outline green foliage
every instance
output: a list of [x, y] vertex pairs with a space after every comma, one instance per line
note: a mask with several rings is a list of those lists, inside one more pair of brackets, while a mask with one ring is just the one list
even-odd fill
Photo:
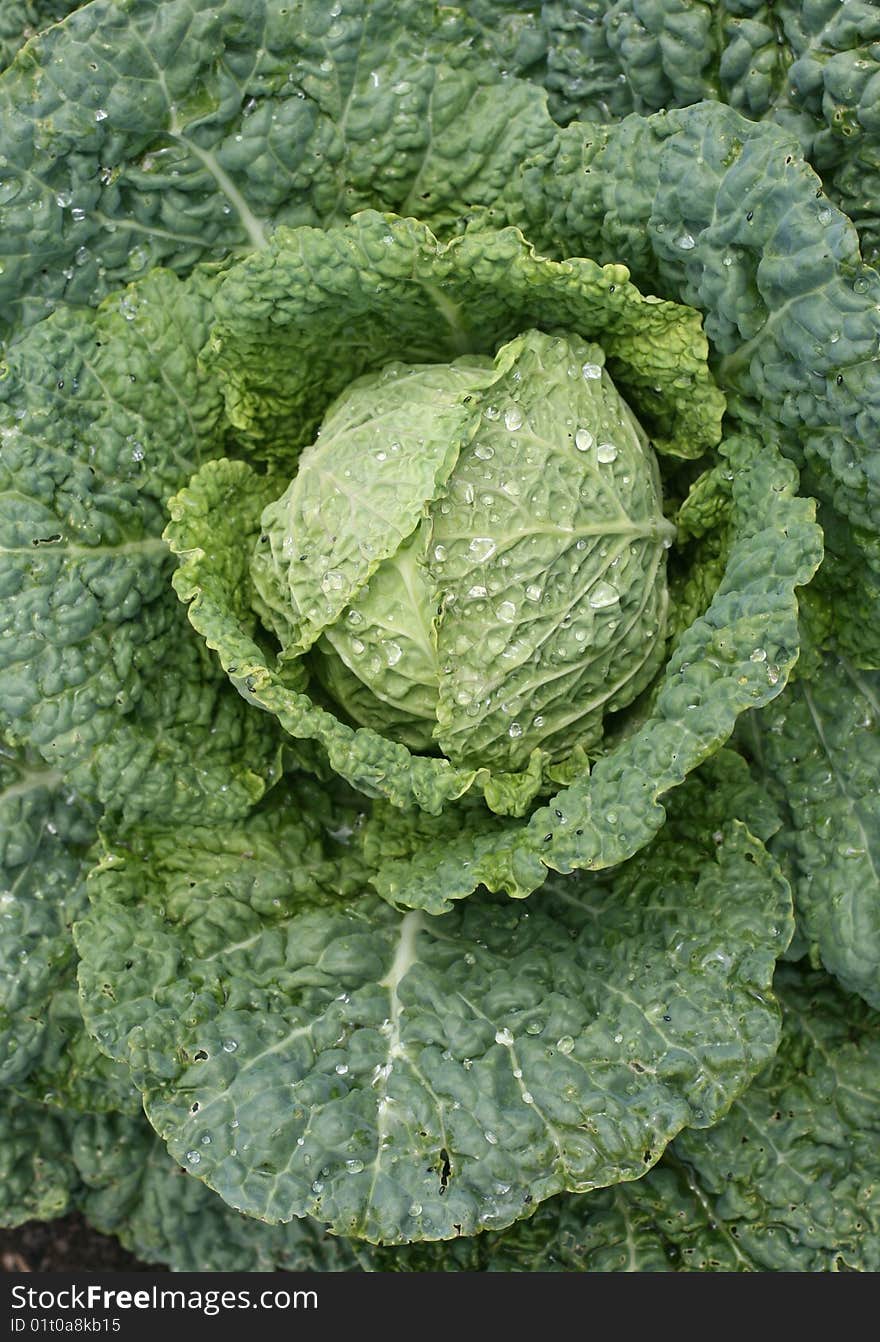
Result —
[[272, 803], [241, 827], [193, 831], [186, 845], [177, 831], [157, 831], [109, 848], [89, 881], [93, 913], [77, 926], [83, 1008], [88, 1027], [106, 1054], [130, 1066], [151, 1120], [175, 1156], [236, 1206], [273, 1222], [310, 1213], [338, 1232], [381, 1242], [445, 1238], [508, 1225], [560, 1189], [582, 1190], [638, 1176], [683, 1126], [713, 1123], [776, 1047], [778, 1023], [768, 992], [776, 956], [786, 949], [792, 932], [789, 888], [761, 845], [740, 822], [728, 822], [723, 787], [712, 791], [695, 783], [681, 792], [681, 809], [648, 851], [606, 878], [557, 878], [528, 909], [486, 896], [436, 920], [419, 912], [397, 913], [368, 892], [369, 867], [327, 835], [352, 828], [349, 808], [320, 816], [307, 791], [275, 792]]
[[425, 0], [112, 0], [14, 0], [0, 14], [0, 1157], [0, 1224], [78, 1210], [146, 1259], [182, 1270], [880, 1270], [877, 1135], [880, 930], [877, 701], [880, 666], [880, 277], [877, 6], [866, 1], [476, 0], [458, 8]]
[[742, 747], [753, 756], [755, 772], [773, 790], [785, 812], [785, 823], [774, 842], [780, 859], [790, 865], [801, 931], [813, 956], [850, 991], [860, 993], [873, 1007], [880, 1009], [880, 796], [877, 779], [880, 774], [880, 675], [857, 670], [847, 659], [831, 653], [822, 658], [810, 674], [800, 677], [758, 721], [744, 726]]

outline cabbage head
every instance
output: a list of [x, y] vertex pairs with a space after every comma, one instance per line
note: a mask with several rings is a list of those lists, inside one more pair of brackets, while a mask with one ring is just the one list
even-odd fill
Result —
[[542, 256], [516, 227], [493, 228], [481, 217], [447, 243], [414, 220], [367, 210], [336, 229], [278, 229], [267, 246], [229, 269], [213, 297], [214, 326], [200, 357], [222, 394], [238, 454], [206, 463], [171, 503], [166, 539], [182, 561], [173, 584], [244, 699], [278, 718], [300, 767], [340, 778], [370, 798], [434, 817], [457, 805], [464, 817], [457, 842], [424, 840], [405, 867], [389, 861], [375, 880], [393, 903], [441, 911], [481, 883], [521, 896], [541, 885], [547, 871], [613, 865], [648, 842], [663, 818], [655, 800], [728, 739], [738, 714], [777, 695], [798, 652], [794, 585], [807, 581], [820, 555], [812, 504], [796, 497], [796, 473], [764, 434], [724, 429], [725, 400], [710, 371], [701, 316], [687, 305], [641, 294], [623, 265]]
[[356, 380], [330, 407], [314, 444], [304, 451], [289, 489], [265, 510], [252, 568], [256, 593], [286, 657], [317, 650], [312, 662], [317, 680], [351, 720], [374, 728], [422, 753], [441, 753], [454, 764], [510, 772], [526, 768], [533, 751], [549, 766], [600, 746], [605, 714], [627, 707], [650, 682], [664, 659], [668, 599], [665, 558], [676, 528], [663, 516], [659, 468], [646, 436], [604, 369], [604, 352], [578, 338], [533, 331], [502, 346], [494, 360], [464, 356], [449, 364], [391, 365]]

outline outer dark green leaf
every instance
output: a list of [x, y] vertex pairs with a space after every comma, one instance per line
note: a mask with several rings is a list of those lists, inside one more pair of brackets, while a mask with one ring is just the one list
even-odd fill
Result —
[[0, 72], [8, 66], [19, 50], [35, 33], [61, 20], [74, 9], [79, 7], [81, 0], [5, 0], [0, 13]]
[[847, 659], [829, 653], [790, 685], [778, 701], [751, 720], [743, 742], [758, 769], [778, 790], [787, 820], [774, 845], [792, 863], [798, 920], [812, 954], [850, 991], [860, 993], [873, 1007], [880, 1007], [880, 734], [880, 674], [858, 670]]
[[348, 1271], [357, 1263], [347, 1241], [328, 1236], [313, 1220], [297, 1220], [285, 1226], [269, 1225], [236, 1212], [200, 1181], [192, 1177], [169, 1157], [163, 1145], [145, 1122], [85, 1116], [70, 1124], [71, 1151], [81, 1183], [77, 1193], [77, 1204], [95, 1229], [116, 1235], [124, 1246], [145, 1262], [166, 1264], [174, 1271], [193, 1272]]
[[385, 1271], [783, 1271], [792, 1272], [877, 1271], [880, 1264], [880, 1108], [880, 1018], [822, 976], [784, 968], [776, 981], [783, 1006], [783, 1035], [778, 1055], [719, 1123], [708, 1131], [687, 1130], [670, 1148], [657, 1167], [637, 1181], [578, 1197], [561, 1197], [545, 1204], [533, 1216], [502, 1235], [486, 1234], [437, 1248], [421, 1245], [374, 1251], [371, 1261]]
[[0, 749], [0, 1053], [0, 1088], [12, 1087], [26, 1098], [74, 1109], [139, 1108], [139, 1098], [126, 1069], [102, 1056], [84, 1030], [76, 996], [74, 948], [70, 930], [73, 920], [84, 912], [88, 845], [94, 840], [94, 818], [87, 806], [34, 756], [2, 745]]
[[0, 388], [0, 594], [0, 705], [22, 737], [83, 794], [127, 815], [203, 816], [242, 813], [260, 796], [275, 767], [271, 722], [251, 712], [222, 684], [199, 642], [189, 636], [169, 586], [172, 561], [161, 538], [167, 498], [204, 459], [221, 451], [225, 437], [219, 388], [197, 368], [196, 355], [207, 334], [212, 282], [201, 273], [186, 285], [161, 270], [109, 302], [95, 314], [64, 310], [33, 329], [9, 351]]
[[725, 1117], [709, 1130], [681, 1134], [654, 1169], [638, 1180], [582, 1195], [553, 1198], [511, 1229], [431, 1244], [378, 1248], [321, 1235], [310, 1221], [273, 1227], [242, 1217], [177, 1167], [146, 1128], [129, 1120], [83, 1117], [66, 1123], [35, 1107], [6, 1109], [4, 1123], [36, 1148], [39, 1183], [30, 1188], [9, 1219], [58, 1214], [73, 1196], [95, 1226], [113, 1233], [147, 1261], [164, 1261], [177, 1270], [220, 1270], [515, 1271], [877, 1271], [880, 1260], [880, 1210], [877, 1121], [880, 1068], [880, 1018], [819, 975], [785, 968], [776, 977], [783, 1008], [783, 1035], [778, 1054]]
[[0, 196], [0, 296], [6, 320], [33, 320], [57, 303], [92, 305], [106, 293], [159, 264], [187, 273], [197, 261], [260, 248], [276, 223], [328, 225], [368, 205], [413, 214], [447, 227], [471, 206], [491, 203], [510, 179], [518, 162], [555, 132], [541, 91], [500, 73], [471, 47], [469, 21], [461, 11], [422, 0], [345, 0], [338, 7], [312, 0], [292, 6], [284, 0], [96, 0], [36, 40], [0, 81], [3, 192]]
[[510, 189], [510, 212], [534, 242], [556, 254], [581, 254], [626, 261], [638, 283], [692, 304], [701, 311], [716, 360], [715, 373], [726, 394], [738, 393], [737, 412], [763, 425], [776, 424], [786, 453], [812, 467], [824, 499], [853, 524], [873, 533], [880, 517], [880, 455], [875, 446], [880, 415], [880, 364], [875, 356], [880, 335], [880, 278], [862, 262], [853, 225], [825, 197], [818, 179], [802, 162], [796, 140], [775, 127], [750, 124], [724, 105], [708, 104], [648, 118], [631, 117], [617, 126], [592, 129], [575, 123], [560, 135], [553, 160], [539, 158]]
[[191, 1177], [172, 1160], [143, 1117], [71, 1113], [26, 1102], [6, 1091], [0, 1095], [0, 1173], [3, 1181], [0, 1226], [15, 1226], [29, 1220], [51, 1220], [77, 1208], [98, 1231], [116, 1236], [128, 1250], [148, 1264], [165, 1264], [175, 1272], [340, 1271], [356, 1268], [367, 1252], [355, 1252], [347, 1241], [328, 1236], [313, 1220], [297, 1220], [285, 1226], [269, 1225], [236, 1212], [198, 1180]]
[[872, 0], [768, 0], [573, 0], [536, 4], [521, 0], [472, 0], [467, 11], [484, 28], [483, 41], [495, 64], [547, 88], [552, 115], [565, 123], [574, 116], [594, 122], [610, 122], [633, 112], [649, 113], [710, 99], [730, 106], [747, 119], [774, 121], [796, 135], [803, 154], [821, 175], [831, 198], [857, 223], [867, 258], [875, 262], [878, 244], [876, 203], [880, 173], [877, 103], [880, 14]]
[[48, 1220], [63, 1214], [71, 1208], [72, 1195], [77, 1183], [76, 1173], [68, 1156], [68, 1130], [60, 1115], [53, 1110], [22, 1100], [6, 1089], [0, 1092], [0, 1181], [3, 1191], [0, 1201], [0, 1226], [15, 1226], [32, 1219]]
[[785, 1027], [778, 1057], [713, 1132], [684, 1134], [675, 1149], [701, 1195], [710, 1203], [713, 1217], [747, 1261], [764, 1270], [802, 1271], [877, 1270], [880, 1266], [880, 1125], [880, 1020], [857, 999], [845, 996], [823, 977], [781, 968], [777, 984], [784, 1009]]
[[777, 1045], [777, 1022], [769, 990], [774, 961], [792, 936], [788, 889], [758, 841], [729, 816], [724, 790], [692, 783], [682, 794], [681, 809], [649, 851], [606, 878], [557, 879], [531, 907], [484, 896], [441, 918], [398, 913], [365, 891], [365, 869], [339, 846], [357, 818], [347, 811], [326, 814], [321, 838], [316, 797], [283, 794], [239, 828], [142, 833], [124, 846], [111, 844], [90, 885], [94, 912], [77, 928], [83, 1008], [102, 1049], [129, 1063], [144, 1092], [148, 1115], [176, 1158], [234, 1205], [272, 1221], [309, 1213], [341, 1233], [390, 1242], [441, 1238], [509, 1225], [559, 1189], [585, 1189], [638, 1177], [683, 1126], [712, 1124]]
[[[880, 533], [852, 527], [830, 507], [824, 506], [819, 509], [818, 517], [825, 539], [825, 558], [807, 596], [812, 618], [821, 624], [821, 641], [838, 649], [855, 667], [870, 670], [880, 669]], [[806, 473], [805, 492], [819, 492]]]

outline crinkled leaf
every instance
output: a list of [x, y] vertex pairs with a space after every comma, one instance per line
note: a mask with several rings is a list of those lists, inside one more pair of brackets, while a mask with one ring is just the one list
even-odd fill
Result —
[[808, 674], [798, 677], [778, 700], [750, 721], [743, 742], [757, 769], [777, 788], [787, 821], [774, 843], [793, 865], [796, 908], [803, 933], [817, 960], [850, 991], [860, 993], [874, 1008], [880, 1008], [880, 738], [880, 674], [860, 671], [846, 659], [829, 653]]
[[416, 531], [427, 507], [448, 479], [465, 441], [475, 432], [475, 416], [463, 399], [494, 376], [490, 360], [462, 359], [448, 365], [389, 365], [381, 374], [357, 379], [327, 412], [317, 440], [301, 454], [295, 475], [281, 497], [268, 505], [261, 516], [262, 531], [250, 566], [261, 613], [275, 630], [286, 654], [306, 652], [358, 597], [378, 568]]
[[880, 1174], [878, 1108], [880, 1097], [880, 1019], [822, 976], [784, 968], [775, 982], [783, 1008], [783, 1033], [778, 1055], [718, 1124], [706, 1131], [687, 1130], [674, 1142], [657, 1166], [640, 1179], [581, 1197], [558, 1197], [539, 1208], [534, 1216], [501, 1235], [488, 1233], [442, 1246], [418, 1245], [372, 1251], [372, 1262], [384, 1271], [771, 1271], [796, 1272], [877, 1271], [880, 1264]]
[[778, 1056], [715, 1129], [705, 1133], [686, 1132], [676, 1144], [675, 1153], [689, 1172], [699, 1196], [709, 1202], [713, 1221], [726, 1232], [732, 1261], [740, 1254], [749, 1263], [763, 1271], [877, 1271], [880, 1266], [880, 1125], [880, 1020], [857, 999], [846, 996], [824, 977], [785, 967], [778, 972], [777, 987], [783, 1007], [784, 1031]]
[[230, 423], [255, 452], [285, 459], [291, 474], [296, 451], [309, 441], [331, 399], [360, 374], [398, 359], [413, 363], [448, 361], [463, 353], [492, 354], [501, 342], [533, 327], [567, 330], [601, 343], [612, 376], [659, 450], [693, 458], [718, 442], [725, 401], [707, 373], [707, 346], [698, 313], [684, 306], [643, 296], [631, 282], [625, 265], [596, 266], [579, 247], [562, 262], [540, 256], [517, 229], [488, 230], [479, 223], [443, 244], [423, 222], [365, 210], [343, 228], [278, 230], [267, 247], [230, 269], [216, 297], [217, 322], [204, 358], [221, 372]]
[[269, 1225], [237, 1212], [170, 1158], [161, 1142], [143, 1118], [137, 1121], [85, 1116], [71, 1123], [71, 1149], [81, 1183], [76, 1202], [90, 1223], [101, 1232], [114, 1234], [128, 1250], [147, 1263], [164, 1263], [174, 1271], [194, 1272], [349, 1271], [357, 1262], [347, 1242], [327, 1235], [313, 1220], [299, 1219], [287, 1225]]
[[185, 283], [159, 271], [91, 314], [66, 309], [34, 328], [9, 351], [0, 390], [0, 485], [0, 588], [3, 598], [0, 631], [0, 705], [19, 734], [84, 794], [133, 819], [144, 814], [184, 817], [241, 813], [258, 799], [274, 769], [274, 735], [268, 720], [248, 712], [218, 678], [200, 642], [191, 638], [169, 586], [173, 562], [161, 538], [167, 497], [204, 460], [223, 448], [222, 400], [216, 385], [197, 368], [197, 352], [207, 333], [213, 282], [202, 274]]
[[12, 1087], [25, 1098], [73, 1109], [138, 1108], [140, 1103], [127, 1071], [98, 1052], [84, 1028], [76, 997], [75, 954], [70, 927], [86, 906], [85, 884], [89, 845], [94, 839], [94, 814], [86, 805], [32, 754], [3, 745], [0, 749], [0, 1067], [0, 1088]]
[[72, 1183], [70, 1131], [76, 1132], [75, 1199], [97, 1227], [116, 1234], [146, 1261], [164, 1261], [177, 1270], [255, 1270], [282, 1267], [293, 1270], [442, 1271], [876, 1271], [880, 1262], [877, 1107], [880, 1070], [880, 1018], [820, 975], [785, 967], [774, 982], [783, 1007], [783, 1033], [778, 1053], [724, 1118], [707, 1131], [690, 1130], [678, 1137], [655, 1167], [639, 1179], [582, 1195], [553, 1197], [509, 1230], [457, 1238], [441, 1245], [426, 1243], [379, 1248], [319, 1235], [310, 1220], [271, 1227], [236, 1214], [202, 1184], [182, 1173], [147, 1130], [129, 1120], [79, 1118], [69, 1123], [64, 1143], [59, 1140], [59, 1119], [29, 1106], [29, 1123], [18, 1125], [39, 1152], [42, 1200], [30, 1188], [16, 1218], [57, 1214]]
[[0, 13], [0, 72], [8, 66], [21, 48], [35, 33], [59, 21], [81, 4], [84, 0], [5, 0]]
[[565, 123], [574, 116], [603, 124], [633, 112], [650, 113], [709, 100], [728, 104], [749, 120], [774, 120], [796, 136], [802, 153], [822, 177], [829, 194], [858, 226], [866, 257], [874, 264], [878, 250], [876, 203], [880, 181], [880, 145], [876, 107], [880, 16], [871, 0], [809, 0], [776, 0], [772, 2], [727, 0], [585, 0], [531, 4], [516, 0], [473, 0], [467, 11], [483, 30], [483, 45], [496, 65], [547, 88], [552, 116]]
[[146, 1111], [173, 1155], [234, 1205], [272, 1221], [310, 1213], [338, 1232], [386, 1242], [444, 1238], [510, 1224], [562, 1188], [583, 1190], [639, 1176], [683, 1126], [712, 1124], [777, 1046], [777, 1017], [769, 990], [775, 960], [792, 932], [789, 888], [759, 842], [729, 816], [722, 789], [693, 783], [682, 794], [681, 809], [647, 854], [607, 877], [556, 878], [530, 909], [486, 896], [436, 920], [416, 911], [400, 915], [366, 891], [366, 869], [341, 843], [358, 821], [348, 809], [324, 812], [324, 835], [314, 794], [276, 792], [250, 821], [220, 831], [140, 832], [124, 846], [111, 844], [90, 883], [93, 911], [77, 928], [81, 992], [89, 1026], [106, 1052], [129, 1063], [144, 1092]]
[[872, 534], [880, 516], [880, 455], [875, 448], [880, 420], [880, 362], [875, 358], [880, 332], [880, 277], [862, 262], [853, 225], [825, 198], [818, 178], [802, 161], [797, 142], [775, 126], [751, 124], [726, 106], [709, 103], [681, 112], [631, 118], [605, 129], [574, 124], [561, 133], [552, 159], [538, 158], [511, 189], [508, 213], [538, 245], [557, 255], [584, 254], [627, 262], [637, 282], [699, 308], [714, 351], [716, 376], [739, 413], [763, 426], [778, 425], [782, 448], [798, 462], [811, 465], [823, 498], [856, 525]]
[[68, 1153], [68, 1129], [60, 1114], [37, 1104], [27, 1102], [7, 1089], [0, 1092], [0, 1182], [4, 1191], [0, 1208], [0, 1226], [11, 1227], [33, 1219], [49, 1220], [62, 1215], [70, 1209], [77, 1178]]
[[462, 12], [417, 0], [344, 0], [337, 9], [320, 0], [304, 0], [295, 11], [279, 0], [95, 0], [35, 40], [0, 80], [0, 131], [4, 192], [0, 206], [0, 298], [7, 321], [35, 320], [57, 303], [93, 305], [108, 292], [156, 265], [186, 273], [199, 261], [261, 247], [275, 223], [328, 225], [369, 204], [423, 217], [447, 228], [472, 206], [491, 203], [509, 181], [519, 161], [554, 134], [542, 91], [500, 73], [469, 45], [470, 25]]

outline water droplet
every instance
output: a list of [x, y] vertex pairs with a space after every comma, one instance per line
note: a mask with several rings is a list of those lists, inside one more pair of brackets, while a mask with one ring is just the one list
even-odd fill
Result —
[[60, 208], [67, 208], [71, 205], [72, 198], [71, 194], [67, 192], [61, 192], [56, 195], [56, 202]]
[[542, 588], [536, 584], [531, 584], [525, 587], [525, 595], [528, 600], [534, 602], [540, 602], [543, 594]]
[[229, 1053], [236, 1051], [238, 1044], [236, 1040], [232, 1039], [228, 1039], [223, 1042], [222, 1046], [223, 1050]]
[[514, 621], [516, 614], [516, 607], [514, 603], [510, 601], [502, 601], [496, 608], [496, 615], [502, 622], [511, 623]]
[[767, 660], [767, 654], [765, 650], [761, 648], [756, 648], [750, 655], [750, 661], [754, 663], [761, 663]]
[[363, 1171], [365, 1167], [363, 1161], [357, 1158], [346, 1160], [345, 1167], [347, 1171], [353, 1174], [359, 1173]]
[[513, 1045], [514, 1041], [514, 1037], [511, 1031], [505, 1027], [495, 1032], [495, 1040], [498, 1044], [509, 1047]]
[[497, 1144], [498, 1140], [497, 1136], [492, 1132], [487, 1130], [484, 1134], [486, 1141], [491, 1145]]
[[570, 1035], [566, 1035], [559, 1038], [557, 1041], [556, 1047], [559, 1052], [565, 1055], [570, 1055], [575, 1046], [575, 1041]]
[[526, 1033], [533, 1036], [540, 1035], [545, 1027], [543, 1022], [537, 1020], [529, 1022], [526, 1026]]
[[605, 582], [597, 582], [589, 593], [589, 606], [594, 609], [603, 609], [615, 605], [619, 600], [619, 593], [614, 587]]
[[602, 374], [602, 369], [600, 365], [588, 362], [583, 364], [581, 372], [585, 380], [593, 380], [601, 378]]
[[389, 641], [384, 645], [386, 661], [389, 667], [395, 666], [402, 658], [403, 652], [399, 644], [393, 641]]
[[441, 563], [445, 562], [448, 556], [447, 548], [441, 544], [439, 544], [434, 547], [434, 557], [436, 562]]
[[504, 418], [504, 422], [507, 429], [512, 432], [520, 428], [523, 423], [523, 417], [521, 412], [518, 407], [512, 406], [505, 411]]
[[335, 1070], [338, 1075], [343, 1076], [347, 1074], [349, 1070], [348, 1064], [341, 1063], [336, 1065]]
[[579, 428], [575, 435], [575, 445], [578, 451], [582, 452], [586, 452], [590, 450], [594, 444], [595, 440], [593, 435], [586, 428]]
[[493, 405], [490, 405], [485, 408], [484, 413], [485, 418], [491, 421], [495, 421], [499, 419], [501, 413], [499, 408]]
[[818, 212], [817, 217], [819, 222], [824, 225], [830, 223], [834, 214], [831, 209], [823, 206]]
[[351, 639], [350, 644], [352, 651], [358, 656], [364, 653], [365, 647], [364, 641], [356, 637]]
[[409, 1215], [413, 1217], [417, 1217], [421, 1215], [423, 1210], [422, 1205], [416, 1202], [414, 1202], [409, 1208]]
[[98, 108], [95, 113], [95, 118], [96, 122], [100, 122], [104, 120], [108, 117], [108, 112], [104, 109]]
[[186, 1160], [192, 1165], [200, 1164], [201, 1156], [199, 1152], [192, 1150], [186, 1153]]
[[856, 293], [863, 294], [868, 290], [869, 285], [867, 280], [863, 278], [858, 278], [853, 283], [853, 289]]
[[517, 738], [521, 736], [523, 730], [521, 725], [517, 722], [512, 722], [508, 730], [508, 735], [512, 738]]
[[345, 580], [343, 574], [339, 571], [330, 570], [325, 573], [321, 580], [321, 585], [322, 589], [325, 593], [337, 592], [343, 589]]
[[526, 1090], [522, 1092], [522, 1099], [525, 1104], [530, 1105], [534, 1103], [534, 1098], [530, 1091]]
[[597, 460], [602, 464], [610, 464], [614, 462], [618, 455], [618, 448], [612, 443], [602, 443], [597, 449]]
[[469, 544], [469, 552], [477, 562], [484, 562], [493, 556], [497, 548], [496, 541], [489, 537], [474, 537]]
[[695, 242], [693, 236], [688, 233], [684, 233], [675, 239], [675, 245], [683, 250], [689, 250], [694, 248]]

